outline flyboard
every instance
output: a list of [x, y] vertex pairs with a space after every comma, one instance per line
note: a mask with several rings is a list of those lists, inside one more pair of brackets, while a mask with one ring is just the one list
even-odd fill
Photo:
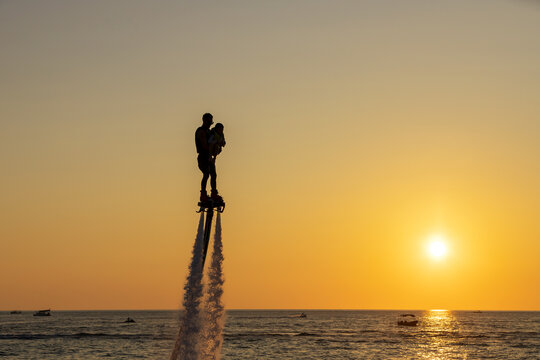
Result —
[[204, 245], [202, 263], [202, 269], [204, 269], [204, 265], [209, 243], [212, 224], [214, 211], [223, 212], [225, 208], [225, 204], [223, 200], [211, 200], [197, 203], [200, 208], [196, 213], [205, 212], [206, 214], [204, 233]]

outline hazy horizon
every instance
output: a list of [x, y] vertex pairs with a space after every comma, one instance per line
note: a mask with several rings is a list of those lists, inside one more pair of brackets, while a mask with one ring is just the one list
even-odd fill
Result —
[[[451, 312], [456, 311], [473, 312], [477, 311], [486, 312], [540, 312], [540, 310], [531, 310], [493, 309], [423, 309], [405, 308], [401, 309], [397, 308], [393, 309], [327, 309], [305, 308], [227, 308], [226, 311], [299, 311], [303, 310], [308, 311], [429, 311], [449, 311]], [[117, 311], [182, 311], [184, 310], [178, 307], [177, 308], [149, 309], [58, 309], [50, 308], [51, 312], [60, 311]], [[0, 312], [18, 311], [27, 312], [34, 312], [38, 310], [49, 309], [47, 308], [38, 308], [34, 309], [18, 309], [0, 310]]]

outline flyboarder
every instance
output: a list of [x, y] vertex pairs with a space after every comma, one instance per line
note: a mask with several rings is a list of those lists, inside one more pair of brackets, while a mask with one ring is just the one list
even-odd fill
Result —
[[[195, 133], [195, 140], [198, 157], [198, 166], [203, 174], [201, 185], [201, 192], [200, 199], [201, 203], [205, 203], [209, 201], [222, 202], [222, 197], [218, 194], [216, 178], [217, 178], [215, 163], [216, 156], [221, 152], [221, 147], [225, 145], [225, 142], [223, 134], [223, 125], [219, 124], [213, 129], [211, 131], [210, 127], [213, 123], [213, 116], [209, 113], [205, 113], [202, 117], [203, 125], [198, 128]], [[210, 176], [211, 192], [211, 196], [209, 197], [206, 190], [207, 182]], [[215, 142], [216, 136], [219, 137], [219, 143]], [[212, 144], [209, 142], [212, 136]]]
[[[201, 269], [204, 269], [204, 265], [209, 243], [214, 211], [224, 212], [225, 204], [222, 198], [218, 193], [216, 183], [217, 177], [215, 163], [216, 158], [225, 144], [225, 138], [223, 132], [224, 125], [218, 123], [213, 129], [209, 129], [213, 122], [213, 116], [209, 113], [205, 113], [202, 117], [203, 125], [198, 128], [195, 133], [195, 140], [198, 157], [198, 166], [203, 174], [201, 185], [201, 192], [199, 205], [200, 209], [198, 212], [206, 212], [204, 232], [204, 244], [202, 258], [202, 265]], [[210, 176], [211, 186], [211, 197], [208, 197], [206, 190], [207, 181]]]

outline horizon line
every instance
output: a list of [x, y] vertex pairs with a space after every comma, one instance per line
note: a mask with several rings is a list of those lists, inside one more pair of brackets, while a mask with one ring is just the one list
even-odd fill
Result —
[[[353, 309], [331, 308], [226, 308], [225, 311], [468, 311], [497, 312], [539, 312], [540, 309], [532, 310], [534, 309], [522, 309], [518, 310], [514, 309], [483, 309], [479, 308], [471, 309], [441, 309], [443, 308], [433, 309], [389, 308], [375, 309]], [[166, 308], [144, 309], [62, 309], [46, 308], [54, 311], [102, 311], [179, 311], [184, 309], [170, 309]], [[45, 309], [45, 308], [35, 309], [23, 309], [13, 308], [8, 310], [2, 309], [0, 312], [21, 311], [31, 312]]]

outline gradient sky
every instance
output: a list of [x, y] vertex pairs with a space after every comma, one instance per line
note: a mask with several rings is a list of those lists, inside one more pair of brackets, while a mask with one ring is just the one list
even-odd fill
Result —
[[[200, 175], [195, 159], [194, 132], [204, 112], [213, 112], [216, 122], [224, 122], [227, 145], [218, 159], [218, 186], [228, 204], [223, 219], [226, 284], [225, 301], [227, 308], [446, 309], [540, 310], [540, 4], [536, 1], [503, 0], [241, 1], [116, 1], [0, 1], [0, 309], [173, 309], [179, 306], [198, 219], [196, 208]], [[449, 255], [437, 262], [426, 254], [427, 238], [436, 233], [446, 236]]]

